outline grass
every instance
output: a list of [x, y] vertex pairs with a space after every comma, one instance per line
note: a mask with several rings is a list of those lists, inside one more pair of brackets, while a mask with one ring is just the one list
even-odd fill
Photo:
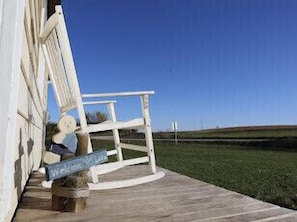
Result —
[[197, 179], [235, 191], [265, 201], [293, 209], [297, 209], [297, 199], [296, 195], [297, 185], [297, 152], [283, 151], [264, 151], [249, 147], [226, 145], [181, 144], [176, 146], [168, 143], [156, 144], [156, 153], [158, 165], [163, 167]]
[[[206, 130], [196, 131], [184, 131], [178, 132], [178, 138], [183, 139], [206, 138], [269, 138], [292, 137], [297, 137], [297, 126], [258, 126], [256, 127], [242, 127], [226, 128]], [[155, 138], [174, 138], [174, 132], [158, 132], [154, 134]]]
[[[233, 145], [197, 144], [193, 143], [179, 143], [178, 145], [168, 142], [157, 142], [155, 145], [156, 156], [158, 165], [167, 169], [216, 185], [268, 202], [292, 209], [297, 209], [297, 199], [296, 195], [297, 185], [297, 152], [288, 150], [281, 151], [281, 146], [278, 151], [272, 150], [262, 150], [257, 147]], [[138, 156], [140, 153], [132, 151], [125, 151], [123, 155], [127, 158]], [[105, 142], [100, 144], [100, 147], [112, 147], [112, 142]]]

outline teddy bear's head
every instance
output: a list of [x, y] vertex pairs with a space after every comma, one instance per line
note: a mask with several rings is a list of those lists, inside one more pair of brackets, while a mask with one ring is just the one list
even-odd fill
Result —
[[76, 128], [76, 122], [74, 118], [74, 117], [67, 115], [65, 115], [61, 117], [58, 122], [57, 126], [59, 131], [62, 133], [66, 134], [66, 135], [74, 132]]
[[64, 139], [70, 134], [73, 134], [76, 129], [76, 122], [74, 118], [74, 117], [67, 115], [63, 115], [59, 120], [57, 124], [57, 129], [58, 127], [59, 132], [52, 136], [53, 143], [54, 142], [58, 144], [63, 144]]

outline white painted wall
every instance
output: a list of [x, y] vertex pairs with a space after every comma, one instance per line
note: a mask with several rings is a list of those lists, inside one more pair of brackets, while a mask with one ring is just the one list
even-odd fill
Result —
[[12, 191], [11, 186], [13, 183], [13, 171], [15, 148], [15, 132], [17, 117], [18, 85], [20, 73], [20, 59], [24, 8], [24, 0], [1, 0], [1, 11], [0, 52], [0, 99], [1, 103], [0, 112], [0, 138], [1, 144], [0, 149], [0, 153], [5, 155], [0, 155], [0, 221], [7, 221], [11, 218], [13, 211], [10, 206], [12, 204], [10, 198]]
[[[43, 139], [45, 122], [47, 87], [47, 76], [45, 72], [43, 58], [39, 50], [38, 36], [39, 32], [40, 24], [42, 1], [30, 0], [0, 0], [0, 102], [0, 142], [1, 140], [0, 152], [0, 221], [10, 221], [18, 204], [18, 200], [23, 190], [30, 173], [34, 170], [38, 169], [41, 159], [41, 151], [44, 146]], [[45, 6], [47, 1], [43, 1]]]

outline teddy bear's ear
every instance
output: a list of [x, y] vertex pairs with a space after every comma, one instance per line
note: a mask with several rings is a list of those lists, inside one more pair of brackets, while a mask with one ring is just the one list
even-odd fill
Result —
[[58, 122], [58, 128], [61, 133], [68, 134], [73, 133], [76, 129], [76, 119], [75, 121], [74, 117], [67, 115], [65, 115], [61, 117]]

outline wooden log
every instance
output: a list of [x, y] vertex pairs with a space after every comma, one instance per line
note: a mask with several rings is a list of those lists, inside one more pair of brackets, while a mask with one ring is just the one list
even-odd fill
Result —
[[[53, 181], [51, 189], [52, 195], [52, 209], [55, 210], [62, 211], [66, 211], [65, 208], [67, 207], [65, 207], [68, 201], [67, 202], [67, 198], [55, 195], [53, 191], [54, 190], [62, 186], [64, 183], [65, 178], [54, 179]], [[63, 155], [61, 156], [61, 160], [65, 160], [69, 159], [73, 157], [73, 153], [72, 155]]]
[[86, 134], [76, 134], [78, 139], [76, 154], [76, 156], [83, 155], [88, 153], [88, 135]]
[[[56, 210], [68, 212], [80, 212], [86, 208], [87, 204], [87, 198], [89, 194], [89, 188], [87, 182], [88, 182], [88, 178], [86, 174], [86, 170], [82, 170], [82, 171], [54, 180], [52, 186], [52, 209]], [[88, 140], [88, 136], [85, 134], [78, 134], [78, 145], [76, 155], [83, 155], [87, 154]], [[67, 155], [63, 155], [62, 160], [68, 160], [74, 157], [68, 154]]]
[[67, 212], [80, 212], [86, 208], [87, 204], [87, 198], [89, 194], [89, 188], [87, 182], [87, 177], [85, 176], [69, 176], [69, 177], [57, 179], [53, 181], [52, 188], [52, 208], [55, 210]]
[[47, 151], [44, 153], [43, 160], [46, 164], [50, 164], [55, 163], [60, 161], [61, 157], [61, 156], [56, 154], [52, 152]]

